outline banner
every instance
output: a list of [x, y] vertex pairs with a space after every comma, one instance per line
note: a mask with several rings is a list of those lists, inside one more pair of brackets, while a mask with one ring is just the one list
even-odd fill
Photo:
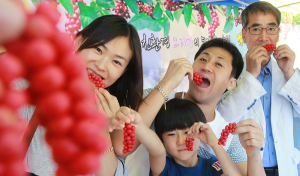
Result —
[[[57, 26], [60, 30], [69, 33], [73, 38], [79, 30], [85, 27], [96, 18], [104, 15], [115, 14], [122, 16], [128, 20], [138, 31], [142, 47], [144, 79], [144, 88], [154, 87], [161, 79], [164, 75], [168, 67], [170, 60], [180, 58], [186, 58], [193, 64], [194, 56], [202, 43], [216, 37], [228, 40], [236, 45], [243, 56], [247, 53], [247, 48], [242, 39], [241, 13], [243, 8], [235, 6], [229, 6], [210, 4], [175, 1], [168, 0], [164, 1], [142, 0], [138, 1], [134, 0], [71, 0], [46, 0], [47, 2], [53, 1], [57, 4], [58, 8], [62, 15], [60, 22]], [[280, 39], [277, 45], [288, 44], [297, 55], [300, 56], [300, 51], [296, 48], [299, 44], [300, 37], [299, 14], [293, 14], [286, 12], [282, 12]], [[188, 81], [186, 77], [176, 91], [187, 91], [188, 87]], [[34, 5], [44, 0], [31, 0], [31, 6], [34, 10]], [[295, 67], [300, 67], [300, 62], [296, 58]]]

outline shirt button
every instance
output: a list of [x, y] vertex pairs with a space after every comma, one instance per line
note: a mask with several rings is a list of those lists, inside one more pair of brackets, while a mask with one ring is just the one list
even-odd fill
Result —
[[275, 155], [275, 152], [272, 152], [272, 155]]
[[270, 133], [269, 136], [272, 136], [272, 133]]
[[268, 114], [266, 117], [267, 118], [269, 118]]
[[268, 96], [267, 95], [266, 100], [268, 100]]

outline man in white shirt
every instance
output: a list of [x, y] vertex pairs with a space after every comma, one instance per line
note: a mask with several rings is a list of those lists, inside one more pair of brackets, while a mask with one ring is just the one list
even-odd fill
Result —
[[[187, 93], [184, 98], [195, 102], [202, 110], [207, 119], [207, 122], [212, 126], [216, 126], [213, 130], [218, 138], [220, 135], [220, 131], [226, 124], [226, 123], [214, 108], [222, 94], [227, 90], [234, 88], [236, 84], [236, 80], [239, 76], [243, 67], [243, 62], [242, 57], [237, 48], [230, 43], [220, 39], [212, 39], [201, 46], [195, 57], [193, 67], [187, 59], [180, 59], [172, 60], [165, 76], [159, 84], [162, 90], [157, 89], [153, 89], [149, 95], [145, 99], [139, 109], [139, 112], [142, 116], [144, 123], [150, 126], [152, 123], [156, 114], [163, 104], [168, 94], [179, 85], [185, 75], [189, 74], [189, 79], [192, 80], [193, 70], [202, 76], [204, 82], [198, 85], [194, 81], [190, 81], [189, 91]], [[259, 175], [264, 174], [260, 154], [260, 150], [262, 145], [263, 135], [259, 125], [254, 120], [246, 120], [239, 123], [235, 133], [239, 135], [240, 142], [246, 150], [248, 162], [243, 161], [239, 158], [235, 159], [242, 161], [237, 163], [237, 166], [244, 175]], [[138, 176], [148, 175], [150, 167], [142, 161], [147, 161], [147, 157], [148, 153], [143, 148], [142, 144], [136, 151], [127, 157], [125, 163], [128, 169], [128, 174], [133, 176], [140, 175]], [[213, 155], [209, 148], [202, 145], [198, 153], [203, 156], [210, 157], [209, 155]], [[230, 148], [230, 145], [233, 144], [234, 137], [231, 137], [228, 142], [226, 147]], [[220, 119], [221, 125], [216, 125], [216, 120]], [[231, 152], [241, 156], [238, 152]], [[118, 155], [122, 155], [122, 153], [117, 153]], [[234, 156], [231, 159], [235, 160]]]
[[299, 134], [293, 133], [293, 127], [300, 124], [294, 124], [293, 117], [300, 117], [300, 74], [299, 69], [294, 69], [295, 53], [286, 45], [282, 45], [278, 46], [275, 52], [271, 51], [267, 52], [264, 46], [268, 44], [276, 45], [279, 39], [281, 12], [271, 4], [263, 1], [259, 1], [252, 4], [243, 10], [241, 17], [243, 27], [242, 31], [243, 41], [247, 44], [248, 52], [246, 56], [246, 71], [243, 76], [238, 82], [236, 88], [228, 92], [229, 93], [225, 98], [221, 100], [217, 109], [225, 119], [227, 121], [239, 121], [243, 119], [253, 119], [260, 125], [264, 132], [264, 142], [262, 158], [265, 169], [268, 176], [284, 175], [293, 176], [297, 176], [297, 165], [300, 159], [299, 151], [294, 146], [294, 136], [299, 138]]

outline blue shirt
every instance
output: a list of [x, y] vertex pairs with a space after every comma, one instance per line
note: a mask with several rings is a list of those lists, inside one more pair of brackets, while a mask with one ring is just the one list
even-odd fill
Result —
[[276, 152], [275, 149], [274, 140], [272, 132], [271, 117], [271, 102], [272, 82], [272, 74], [271, 59], [265, 68], [261, 67], [261, 71], [260, 74], [257, 79], [258, 79], [267, 93], [263, 96], [260, 98], [263, 106], [266, 122], [266, 142], [263, 155], [263, 166], [266, 167], [273, 167], [278, 165], [277, 162]]
[[[198, 156], [199, 160], [199, 162], [197, 166], [193, 167], [185, 167], [175, 162], [173, 158], [166, 157], [166, 164], [164, 169], [162, 173], [161, 172], [161, 176], [208, 176], [219, 176], [223, 174], [223, 172], [220, 165], [220, 168], [215, 168], [216, 162], [217, 162], [217, 158], [214, 157], [209, 159], [205, 159]], [[150, 168], [150, 172], [149, 175], [152, 176], [152, 173]]]

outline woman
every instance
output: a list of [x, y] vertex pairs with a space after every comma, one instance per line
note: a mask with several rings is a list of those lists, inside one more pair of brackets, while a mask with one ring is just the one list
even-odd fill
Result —
[[[129, 106], [137, 111], [139, 105], [142, 101], [143, 83], [141, 48], [139, 37], [137, 31], [122, 17], [114, 15], [108, 15], [97, 18], [85, 28], [76, 35], [75, 42], [75, 49], [82, 57], [86, 64], [87, 76], [89, 72], [102, 79], [105, 84], [105, 89], [94, 89], [97, 87], [91, 82], [95, 92], [98, 109], [104, 111], [109, 118], [114, 117], [115, 112], [120, 109], [120, 105]], [[50, 151], [48, 146], [45, 142], [43, 137], [44, 131], [43, 127], [39, 126], [36, 131], [33, 131], [34, 135], [27, 153], [27, 159], [29, 167], [29, 172], [39, 175], [54, 175], [55, 171], [55, 166], [50, 156]], [[101, 169], [97, 175], [103, 175], [107, 176], [114, 175], [128, 175], [122, 158], [117, 158], [113, 150], [111, 140], [108, 147], [101, 157], [102, 162]], [[31, 117], [29, 112], [30, 123], [37, 127], [35, 116]], [[107, 128], [106, 135], [110, 140], [110, 135]]]
[[[138, 107], [142, 100], [143, 86], [143, 75], [142, 68], [141, 47], [139, 37], [137, 32], [134, 27], [130, 24], [122, 17], [114, 15], [107, 15], [96, 19], [80, 32], [77, 34], [77, 38], [75, 40], [75, 48], [85, 61], [87, 70], [88, 73], [92, 73], [102, 79], [105, 84], [105, 89], [95, 89], [98, 108], [98, 109], [103, 110], [110, 119], [114, 117], [117, 110], [119, 110], [120, 106], [129, 106], [135, 110], [138, 110]], [[109, 141], [109, 148], [101, 158], [102, 162], [101, 171], [98, 175], [108, 176], [113, 174], [119, 175], [119, 167], [116, 173], [116, 170], [118, 162], [114, 152], [111, 150], [113, 149], [111, 141]], [[109, 139], [110, 137], [109, 132], [107, 130], [106, 134]]]

